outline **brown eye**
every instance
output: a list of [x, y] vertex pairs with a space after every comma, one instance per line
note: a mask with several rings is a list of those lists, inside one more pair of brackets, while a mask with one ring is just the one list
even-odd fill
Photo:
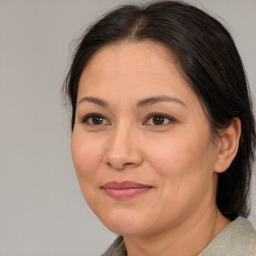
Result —
[[93, 116], [95, 117], [91, 117], [91, 120], [92, 124], [97, 125], [102, 124], [104, 120], [104, 118], [100, 116]]
[[161, 114], [153, 114], [146, 120], [145, 124], [149, 125], [158, 126], [169, 124], [169, 123], [174, 122], [174, 119], [168, 116]]
[[164, 124], [165, 120], [166, 119], [162, 116], [154, 116], [153, 118], [152, 116], [152, 121], [154, 125], [160, 125]]
[[91, 115], [87, 115], [83, 120], [81, 120], [82, 123], [86, 123], [88, 125], [108, 125], [110, 124], [103, 116], [95, 114], [89, 114]]

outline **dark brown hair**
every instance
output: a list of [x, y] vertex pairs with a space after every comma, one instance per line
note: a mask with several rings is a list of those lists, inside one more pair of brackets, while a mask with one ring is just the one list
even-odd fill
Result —
[[83, 36], [74, 56], [72, 64], [66, 79], [64, 88], [72, 107], [72, 118], [71, 122], [73, 130], [75, 117], [78, 85], [81, 74], [88, 61], [99, 49], [107, 44], [123, 40], [139, 41], [150, 40], [163, 44], [171, 50], [177, 57], [181, 68], [186, 77], [188, 83], [204, 106], [214, 135], [223, 128], [228, 126], [231, 120], [235, 117], [240, 118], [242, 125], [242, 132], [237, 155], [229, 168], [223, 173], [219, 174], [217, 196], [216, 200], [218, 207], [224, 216], [232, 220], [239, 216], [247, 216], [249, 212], [248, 200], [255, 145], [255, 124], [247, 82], [242, 62], [233, 40], [229, 33], [220, 22], [196, 7], [177, 1], [160, 1], [150, 3], [144, 6], [132, 5], [124, 5], [107, 14], [88, 29]]

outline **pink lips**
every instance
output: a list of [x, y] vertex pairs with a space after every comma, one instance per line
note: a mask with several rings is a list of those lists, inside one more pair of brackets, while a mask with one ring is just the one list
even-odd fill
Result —
[[140, 184], [135, 182], [127, 181], [121, 182], [117, 182], [113, 181], [115, 182], [110, 182], [105, 184], [101, 187], [106, 193], [108, 195], [116, 199], [124, 199], [133, 197], [149, 190], [153, 187], [149, 185]]

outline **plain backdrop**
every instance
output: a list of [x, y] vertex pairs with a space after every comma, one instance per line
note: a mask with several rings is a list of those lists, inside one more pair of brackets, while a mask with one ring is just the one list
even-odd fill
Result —
[[[0, 256], [96, 256], [101, 254], [116, 237], [106, 229], [92, 213], [86, 204], [79, 187], [72, 163], [70, 148], [70, 130], [69, 115], [61, 100], [61, 87], [70, 63], [75, 41], [90, 23], [105, 12], [118, 5], [129, 1], [115, 0], [0, 0], [0, 171]], [[197, 6], [206, 10], [218, 19], [231, 31], [246, 68], [254, 98], [256, 94], [256, 0], [190, 0]], [[256, 228], [256, 185], [254, 177], [253, 197], [253, 205], [250, 219]]]

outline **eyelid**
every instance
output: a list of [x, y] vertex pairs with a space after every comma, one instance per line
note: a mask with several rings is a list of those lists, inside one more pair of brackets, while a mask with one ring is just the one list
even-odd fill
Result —
[[175, 118], [172, 117], [166, 114], [160, 113], [153, 113], [149, 114], [146, 118], [146, 120], [142, 123], [145, 124], [152, 118], [158, 116], [162, 117], [166, 119], [168, 119], [168, 123], [163, 124], [159, 125], [151, 124], [148, 125], [156, 126], [160, 126], [158, 127], [162, 126], [172, 123], [176, 121]]
[[[161, 126], [167, 125], [176, 121], [174, 118], [166, 114], [160, 113], [152, 113], [148, 115], [143, 123], [143, 125]], [[86, 115], [80, 119], [80, 122], [89, 126], [96, 126], [105, 125], [109, 125], [111, 124], [102, 114], [96, 113], [91, 113]], [[150, 124], [148, 123], [151, 118], [153, 118], [154, 117], [161, 117], [168, 121], [162, 124], [157, 125], [152, 123], [153, 124]], [[94, 124], [87, 121], [91, 118], [93, 117], [99, 117], [103, 119], [104, 119], [103, 123], [98, 124]]]
[[[96, 113], [91, 113], [86, 115], [80, 119], [80, 122], [89, 126], [96, 126], [105, 125], [110, 125], [110, 123], [102, 114]], [[95, 125], [97, 124], [92, 124], [88, 122], [89, 118], [93, 118], [91, 117], [98, 117], [102, 118], [107, 121], [107, 124], [106, 123]]]

